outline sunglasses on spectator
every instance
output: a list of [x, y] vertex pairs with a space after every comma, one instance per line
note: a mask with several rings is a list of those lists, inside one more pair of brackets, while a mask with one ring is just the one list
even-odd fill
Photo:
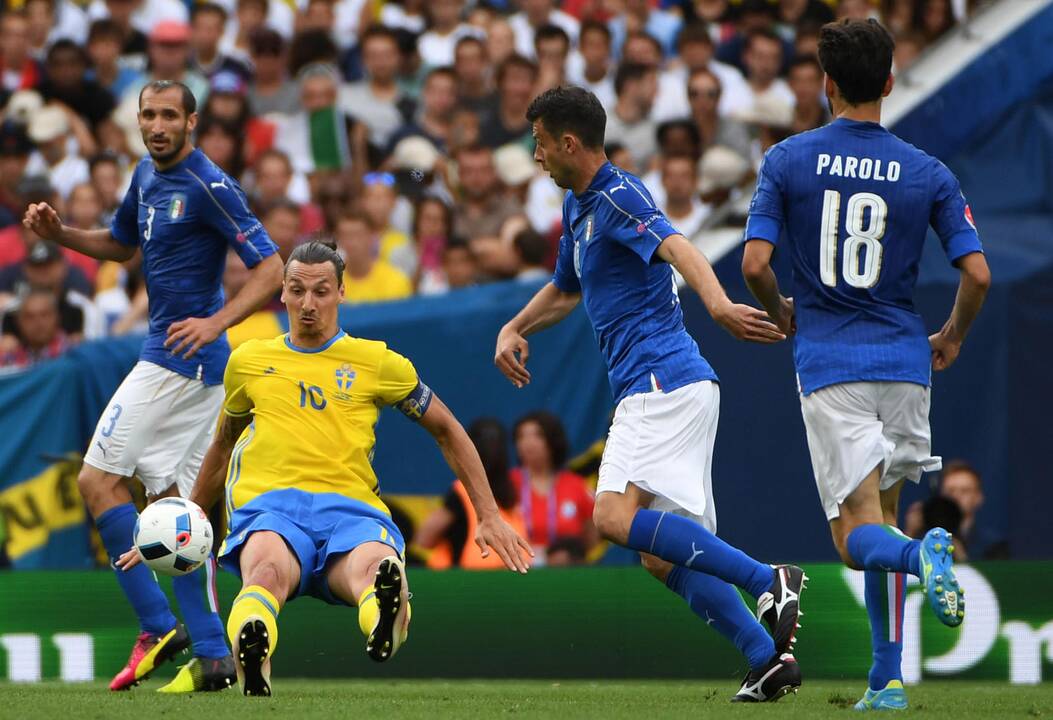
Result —
[[364, 185], [383, 185], [389, 187], [394, 186], [396, 181], [393, 174], [386, 172], [371, 172], [364, 175], [363, 180]]
[[720, 96], [720, 90], [713, 88], [704, 90], [692, 89], [687, 90], [689, 98], [693, 98], [702, 96], [714, 99]]

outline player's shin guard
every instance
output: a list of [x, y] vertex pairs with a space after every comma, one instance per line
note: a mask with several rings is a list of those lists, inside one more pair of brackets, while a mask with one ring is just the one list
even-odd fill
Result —
[[[166, 596], [161, 590], [151, 570], [145, 564], [140, 564], [127, 571], [115, 568], [117, 580], [137, 615], [142, 631], [157, 636], [164, 636], [176, 626], [176, 619], [170, 610]], [[96, 520], [96, 525], [112, 565], [132, 547], [134, 530], [138, 515], [133, 504], [127, 503], [113, 508], [101, 514]]]
[[742, 597], [733, 586], [713, 576], [679, 566], [675, 566], [666, 579], [667, 586], [686, 600], [692, 611], [723, 636], [733, 643], [748, 660], [751, 668], [755, 670], [763, 667], [775, 656], [775, 647], [772, 638], [744, 603]]
[[865, 601], [871, 628], [873, 655], [872, 666], [869, 675], [869, 688], [875, 692], [883, 690], [891, 680], [902, 680], [901, 666], [906, 576], [902, 573], [890, 573], [868, 570], [865, 574]]
[[729, 545], [698, 523], [680, 516], [648, 509], [641, 509], [636, 512], [629, 533], [628, 548], [654, 555], [675, 565], [709, 574], [742, 588], [757, 598], [771, 587], [774, 576], [773, 567], [758, 562], [739, 550]]
[[278, 636], [277, 616], [279, 611], [279, 604], [274, 596], [268, 590], [258, 585], [252, 585], [243, 588], [233, 602], [227, 625], [227, 633], [232, 648], [236, 646], [242, 626], [251, 619], [257, 619], [263, 622], [269, 634], [269, 656], [273, 655], [276, 648]]
[[847, 537], [847, 548], [851, 557], [862, 569], [888, 572], [905, 573], [920, 576], [920, 542], [907, 537], [897, 528], [890, 525], [878, 524], [867, 524], [856, 527]]
[[223, 625], [218, 615], [214, 590], [215, 560], [210, 556], [202, 566], [191, 573], [174, 578], [173, 585], [180, 609], [192, 640], [194, 657], [216, 659], [226, 657], [229, 653], [224, 636]]

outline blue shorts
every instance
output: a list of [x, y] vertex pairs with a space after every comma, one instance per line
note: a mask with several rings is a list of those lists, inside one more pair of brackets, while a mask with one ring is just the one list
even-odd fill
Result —
[[325, 573], [330, 563], [363, 543], [380, 542], [389, 545], [401, 558], [404, 554], [405, 542], [398, 528], [387, 514], [365, 503], [334, 493], [310, 493], [295, 489], [284, 489], [264, 493], [234, 511], [219, 560], [222, 567], [240, 577], [239, 557], [241, 548], [254, 531], [271, 531], [281, 536], [296, 556], [301, 568], [301, 577], [297, 594], [311, 595], [332, 604], [348, 604], [334, 596], [329, 589]]

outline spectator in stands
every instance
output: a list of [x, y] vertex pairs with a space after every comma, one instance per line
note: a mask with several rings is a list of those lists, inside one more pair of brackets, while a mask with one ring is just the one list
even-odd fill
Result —
[[916, 0], [882, 0], [881, 5], [882, 22], [896, 40], [897, 45], [902, 34], [910, 31], [913, 26]]
[[535, 283], [545, 281], [552, 277], [552, 268], [548, 266], [547, 262], [551, 249], [550, 244], [532, 228], [528, 227], [519, 231], [514, 237], [514, 247], [518, 268], [516, 276], [517, 281], [525, 283]]
[[[301, 208], [296, 203], [286, 199], [277, 199], [264, 206], [259, 216], [268, 234], [278, 247], [278, 252], [283, 262], [287, 261], [295, 247], [299, 245], [302, 237], [301, 222]], [[282, 308], [279, 303], [277, 309]]]
[[568, 58], [570, 50], [570, 39], [566, 32], [561, 28], [555, 25], [544, 25], [535, 32], [535, 50], [538, 66], [538, 79], [533, 93], [539, 94], [545, 90], [567, 84], [566, 71]]
[[38, 87], [43, 77], [43, 72], [39, 63], [29, 55], [29, 30], [27, 18], [23, 12], [9, 9], [4, 11], [0, 21], [0, 61], [2, 61], [2, 89], [8, 93]]
[[800, 24], [797, 29], [794, 41], [794, 57], [818, 57], [818, 47], [819, 37], [822, 24], [805, 21]]
[[345, 260], [344, 287], [344, 301], [353, 304], [391, 300], [409, 297], [412, 293], [412, 284], [404, 274], [386, 261], [377, 257], [379, 239], [371, 228], [369, 219], [363, 212], [347, 211], [338, 219], [335, 235], [337, 246]]
[[719, 79], [721, 89], [718, 110], [722, 117], [747, 109], [751, 102], [751, 93], [743, 75], [737, 67], [720, 62], [714, 58], [715, 49], [708, 25], [694, 22], [684, 26], [678, 37], [679, 62], [664, 71], [661, 77], [654, 116], [657, 121], [682, 118], [690, 114], [690, 102], [685, 91], [690, 78], [696, 70], [708, 70]]
[[[90, 181], [75, 186], [72, 191], [68, 202], [66, 215], [68, 225], [74, 228], [82, 230], [94, 230], [103, 227], [101, 220], [102, 216], [102, 206], [100, 192]], [[89, 276], [89, 281], [93, 280], [93, 277]]]
[[750, 175], [751, 166], [749, 161], [736, 152], [719, 144], [710, 148], [704, 153], [700, 164], [699, 197], [702, 202], [715, 208], [727, 201], [735, 190], [739, 188]]
[[380, 21], [384, 26], [394, 29], [405, 29], [412, 33], [419, 35], [426, 30], [428, 21], [428, 14], [425, 0], [390, 0], [383, 5], [380, 14]]
[[269, 28], [260, 28], [249, 37], [249, 53], [254, 73], [248, 92], [249, 105], [253, 114], [259, 116], [271, 113], [282, 113], [291, 114], [298, 109], [300, 91], [296, 82], [290, 79], [287, 62], [288, 56], [285, 41], [279, 33]]
[[124, 36], [120, 27], [111, 19], [101, 19], [94, 22], [90, 27], [87, 44], [87, 53], [92, 67], [87, 76], [96, 81], [111, 94], [115, 100], [122, 97], [130, 85], [138, 80], [140, 76], [139, 71], [119, 61], [124, 40]]
[[[4, 120], [0, 128], [0, 228], [5, 228], [20, 224], [21, 215], [25, 208], [18, 193], [18, 185], [24, 175], [26, 166], [33, 147], [22, 125], [12, 120]], [[0, 245], [0, 266], [9, 260], [5, 248]]]
[[977, 516], [985, 501], [982, 478], [977, 469], [965, 461], [957, 460], [946, 463], [943, 469], [939, 487], [939, 496], [955, 501], [961, 512], [960, 528], [955, 536], [956, 545], [962, 543], [973, 560], [1006, 558], [1008, 551], [1007, 543], [993, 532], [991, 528], [977, 523]]
[[869, 0], [838, 0], [836, 11], [836, 19], [840, 21], [845, 19], [858, 20], [865, 20], [872, 17], [876, 18], [876, 14]]
[[565, 469], [568, 451], [568, 445], [563, 425], [555, 415], [546, 411], [534, 411], [520, 418], [513, 427], [513, 438], [520, 465], [510, 471], [512, 482], [519, 493], [519, 501], [527, 531], [526, 537], [539, 556], [543, 557], [547, 548], [558, 538], [574, 537], [583, 541], [590, 548], [598, 539], [592, 520], [594, 499], [583, 478]]
[[58, 299], [49, 289], [32, 289], [23, 296], [14, 315], [13, 323], [15, 334], [0, 343], [4, 350], [0, 354], [0, 367], [26, 367], [40, 361], [58, 357], [76, 342], [64, 332], [60, 323]]
[[535, 58], [534, 39], [536, 31], [542, 26], [550, 24], [560, 26], [575, 45], [579, 34], [580, 24], [577, 19], [557, 8], [555, 0], [520, 0], [519, 5], [521, 10], [510, 17], [508, 22], [514, 34], [516, 52], [526, 58], [531, 59]]
[[624, 146], [632, 157], [634, 165], [641, 170], [647, 170], [657, 150], [655, 133], [656, 127], [650, 116], [657, 90], [657, 71], [652, 67], [637, 63], [625, 62], [618, 68], [615, 78], [616, 105], [607, 113], [605, 140], [609, 143], [618, 143]]
[[530, 124], [526, 119], [526, 111], [533, 97], [538, 77], [538, 67], [532, 62], [519, 55], [511, 55], [498, 67], [496, 78], [498, 94], [498, 102], [480, 120], [480, 142], [488, 147], [493, 149], [512, 142], [519, 142], [533, 151], [533, 141]]
[[744, 74], [749, 75], [749, 65], [746, 57], [751, 36], [757, 33], [774, 38], [780, 46], [780, 64], [776, 69], [776, 76], [785, 70], [785, 63], [792, 57], [792, 44], [785, 41], [775, 33], [776, 7], [767, 0], [744, 0], [738, 5], [736, 29], [734, 36], [720, 44], [717, 50], [717, 59], [724, 63], [737, 66]]
[[[477, 518], [465, 488], [459, 480], [455, 480], [439, 508], [428, 517], [417, 531], [414, 539], [416, 544], [433, 550], [427, 562], [432, 569], [445, 569], [453, 566], [476, 570], [504, 568], [503, 562], [492, 552], [485, 559], [474, 541]], [[525, 536], [525, 525], [518, 507], [518, 497], [509, 475], [508, 443], [506, 433], [500, 421], [490, 418], [480, 418], [467, 427], [467, 433], [477, 450], [501, 515], [521, 536]]]
[[[49, 241], [37, 240], [29, 249], [24, 260], [0, 269], [0, 296], [19, 297], [34, 289], [45, 289], [59, 298], [60, 325], [67, 335], [78, 338], [85, 334], [92, 336], [98, 334], [92, 324], [94, 319], [92, 303], [93, 289], [86, 276], [78, 268], [70, 266], [57, 245]], [[3, 334], [11, 334], [14, 330], [5, 319]]]
[[[143, 4], [134, 0], [105, 0], [103, 4], [93, 3], [89, 6], [89, 17], [92, 21], [109, 20], [118, 28], [121, 49], [120, 54], [126, 61], [140, 66], [145, 58], [148, 40], [145, 33], [151, 29], [151, 25], [142, 23], [142, 13], [138, 11]], [[148, 19], [148, 23], [153, 21]]]
[[116, 104], [112, 94], [96, 81], [87, 77], [87, 60], [84, 50], [71, 40], [63, 39], [51, 46], [47, 53], [45, 81], [40, 84], [40, 92], [46, 103], [58, 102], [73, 110], [85, 119], [92, 129], [111, 114]]
[[215, 118], [203, 118], [198, 125], [196, 131], [196, 146], [213, 162], [234, 179], [240, 177], [244, 167], [244, 159], [243, 150], [245, 138], [234, 123]]
[[37, 150], [30, 155], [25, 171], [26, 175], [46, 175], [52, 186], [65, 201], [75, 185], [89, 181], [89, 166], [83, 157], [68, 152], [71, 127], [70, 120], [70, 112], [57, 105], [48, 105], [34, 114], [28, 127], [28, 137], [37, 145]]
[[914, 64], [925, 48], [925, 41], [924, 36], [917, 32], [909, 31], [897, 37], [893, 57], [894, 70], [896, 74], [902, 73]]
[[208, 1], [196, 3], [192, 6], [190, 14], [190, 39], [191, 55], [190, 68], [210, 81], [220, 72], [229, 72], [238, 75], [245, 83], [251, 79], [251, 71], [245, 64], [230, 57], [219, 48], [228, 18], [227, 11], [220, 5]]
[[717, 145], [726, 147], [748, 158], [750, 154], [751, 141], [748, 130], [744, 124], [730, 117], [721, 116], [718, 110], [720, 106], [722, 94], [721, 80], [707, 68], [693, 70], [687, 82], [687, 93], [691, 111], [691, 118], [699, 132], [702, 151]]
[[712, 209], [701, 202], [698, 196], [698, 182], [699, 160], [689, 155], [665, 155], [661, 162], [661, 181], [663, 190], [664, 202], [658, 205], [670, 222], [679, 232], [693, 242]]
[[[226, 22], [226, 29], [221, 44], [222, 51], [228, 56], [240, 61], [249, 61], [251, 57], [251, 38], [257, 32], [265, 28], [271, 4], [268, 0], [237, 0], [234, 18]], [[282, 29], [287, 33], [290, 27], [286, 26], [273, 29]], [[297, 70], [289, 70], [293, 75]], [[280, 2], [273, 3], [280, 6]]]
[[416, 114], [414, 118], [397, 129], [392, 136], [386, 154], [390, 155], [396, 144], [404, 138], [418, 135], [427, 139], [444, 154], [448, 151], [448, 143], [457, 102], [457, 75], [450, 67], [438, 67], [431, 70], [424, 81]]
[[445, 290], [454, 290], [469, 287], [475, 284], [478, 278], [480, 267], [472, 248], [466, 240], [456, 236], [448, 239], [442, 251], [442, 265], [445, 278]]
[[615, 166], [635, 175], [639, 176], [643, 174], [639, 168], [637, 168], [632, 156], [628, 149], [620, 142], [610, 142], [605, 144], [605, 153], [611, 163]]
[[483, 40], [472, 35], [460, 38], [455, 47], [453, 67], [457, 81], [458, 104], [460, 108], [466, 108], [478, 114], [487, 110], [496, 103], [496, 96], [490, 80], [486, 46]]
[[788, 77], [788, 84], [795, 98], [793, 120], [790, 130], [794, 134], [821, 127], [831, 120], [824, 93], [824, 73], [816, 57], [799, 57], [791, 62]]
[[760, 105], [775, 100], [791, 108], [794, 102], [794, 96], [788, 85], [779, 75], [784, 62], [782, 40], [770, 30], [757, 30], [747, 36], [744, 47], [743, 60], [746, 70], [746, 78], [752, 97], [751, 107], [755, 109]]
[[[502, 63], [516, 52], [516, 36], [509, 22], [502, 17], [497, 16], [487, 25], [486, 46], [487, 54], [491, 67], [500, 67]], [[531, 48], [532, 46], [532, 33], [531, 35]]]
[[672, 120], [661, 123], [656, 130], [656, 137], [658, 145], [658, 161], [655, 167], [641, 177], [642, 182], [651, 194], [653, 200], [658, 207], [664, 206], [666, 199], [662, 181], [662, 170], [664, 158], [676, 155], [694, 158], [696, 164], [700, 161], [703, 151], [700, 132], [691, 120]]
[[[416, 262], [410, 273], [417, 293], [424, 295], [443, 293], [447, 288], [445, 273], [443, 269], [443, 253], [452, 232], [453, 216], [451, 208], [436, 196], [424, 196], [417, 203], [414, 215], [413, 236], [415, 251], [409, 255]], [[405, 265], [398, 265], [405, 271]]]
[[181, 82], [189, 87], [196, 99], [199, 107], [203, 107], [208, 94], [209, 86], [208, 80], [196, 71], [189, 69], [190, 53], [190, 28], [186, 23], [173, 21], [162, 21], [153, 27], [150, 33], [148, 47], [149, 73], [137, 87], [133, 85], [134, 91], [132, 100], [137, 103], [138, 92], [142, 86], [157, 80], [169, 80]]
[[116, 155], [107, 152], [103, 152], [92, 157], [89, 163], [89, 172], [90, 182], [99, 195], [101, 211], [100, 222], [103, 227], [108, 227], [111, 219], [116, 212], [122, 199], [120, 192], [122, 184], [122, 178], [120, 166]]
[[429, 67], [443, 67], [453, 65], [455, 58], [455, 48], [459, 40], [466, 37], [482, 38], [483, 34], [481, 30], [462, 21], [465, 0], [429, 0], [428, 8], [432, 26], [418, 38], [417, 46], [422, 62]]
[[493, 154], [488, 147], [475, 146], [462, 149], [456, 156], [460, 201], [455, 207], [454, 235], [469, 240], [483, 272], [497, 276], [507, 275], [515, 271], [510, 250], [500, 242], [501, 228], [508, 219], [522, 213], [521, 205], [503, 193], [494, 165]]
[[394, 175], [386, 172], [372, 172], [364, 175], [361, 197], [361, 208], [369, 221], [371, 231], [378, 239], [377, 255], [380, 259], [390, 263], [393, 255], [404, 253], [411, 247], [409, 237], [395, 227], [393, 221], [399, 199]]
[[80, 47], [85, 41], [87, 29], [87, 18], [81, 7], [67, 0], [26, 0], [23, 6], [29, 25], [29, 35], [31, 54], [38, 59], [42, 59], [53, 44], [61, 40], [69, 40]]
[[820, 0], [778, 0], [777, 17], [780, 26], [779, 31], [784, 38], [792, 42], [798, 29], [802, 23], [814, 23], [820, 25], [830, 22], [834, 20], [834, 14], [829, 4]]
[[927, 44], [934, 42], [955, 25], [954, 15], [950, 0], [918, 0], [915, 6], [913, 29], [921, 34]]
[[580, 30], [579, 49], [572, 54], [568, 60], [568, 77], [571, 82], [587, 89], [597, 96], [601, 104], [606, 108], [612, 107], [617, 99], [614, 90], [614, 68], [612, 56], [612, 33], [605, 23], [590, 19], [582, 22]]
[[670, 57], [675, 53], [677, 36], [682, 25], [682, 20], [679, 14], [659, 7], [655, 7], [647, 0], [623, 0], [622, 6], [623, 11], [609, 20], [608, 25], [611, 29], [614, 40], [615, 55], [619, 53], [624, 40], [631, 31], [642, 32], [655, 39], [660, 45], [663, 56]]
[[550, 544], [547, 550], [545, 564], [551, 567], [565, 567], [585, 564], [587, 560], [587, 549], [584, 542], [580, 538], [574, 537], [560, 537]]
[[363, 123], [368, 129], [369, 144], [379, 153], [388, 147], [393, 134], [407, 119], [399, 105], [404, 99], [397, 83], [400, 61], [398, 40], [394, 32], [381, 26], [372, 26], [366, 30], [361, 39], [362, 55], [366, 79], [346, 87], [342, 93], [340, 102], [345, 111]]

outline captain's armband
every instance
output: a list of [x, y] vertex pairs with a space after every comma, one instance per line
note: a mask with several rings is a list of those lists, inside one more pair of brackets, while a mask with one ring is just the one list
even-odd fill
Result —
[[422, 382], [418, 380], [416, 387], [402, 400], [396, 403], [395, 406], [399, 411], [412, 421], [417, 422], [424, 416], [434, 396], [433, 391], [426, 385]]

